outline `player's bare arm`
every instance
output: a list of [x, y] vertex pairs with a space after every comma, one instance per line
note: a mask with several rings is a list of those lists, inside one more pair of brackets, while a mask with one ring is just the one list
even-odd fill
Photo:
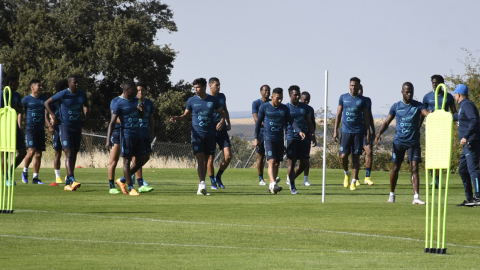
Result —
[[169, 122], [174, 123], [178, 121], [187, 121], [191, 119], [191, 110], [190, 112], [187, 108], [184, 113], [185, 114], [183, 114], [179, 116], [170, 116], [170, 118]]
[[393, 120], [394, 118], [393, 116], [389, 114], [385, 120], [380, 128], [380, 129], [377, 135], [376, 136], [375, 141], [377, 144], [380, 143], [381, 139], [381, 135], [386, 131]]
[[338, 136], [337, 131], [340, 123], [342, 119], [343, 106], [341, 105], [339, 105], [337, 109], [337, 114], [335, 119], [334, 134], [333, 139], [334, 137], [334, 142], [337, 142], [338, 138]]

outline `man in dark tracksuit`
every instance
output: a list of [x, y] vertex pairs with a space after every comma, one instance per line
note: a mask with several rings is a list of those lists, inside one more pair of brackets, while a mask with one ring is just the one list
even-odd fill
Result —
[[[480, 205], [480, 178], [479, 172], [480, 150], [480, 126], [479, 122], [480, 118], [478, 109], [472, 101], [468, 99], [468, 86], [461, 84], [455, 88], [453, 94], [460, 107], [458, 113], [453, 115], [454, 121], [458, 121], [458, 137], [463, 148], [462, 153], [460, 156], [459, 171], [465, 190], [466, 200], [457, 206], [475, 206]], [[472, 180], [475, 194], [473, 198], [472, 184], [471, 185]]]

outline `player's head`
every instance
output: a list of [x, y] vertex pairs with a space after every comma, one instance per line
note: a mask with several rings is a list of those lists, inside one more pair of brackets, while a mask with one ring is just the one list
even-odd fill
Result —
[[40, 80], [36, 79], [32, 79], [29, 83], [29, 87], [30, 87], [32, 95], [33, 94], [40, 94], [42, 92], [43, 88]]
[[459, 103], [464, 99], [468, 98], [468, 92], [469, 94], [468, 88], [467, 86], [463, 84], [459, 84], [455, 89], [453, 93], [452, 93], [454, 97], [458, 104]]
[[310, 96], [309, 92], [305, 91], [301, 93], [300, 102], [304, 103], [308, 105], [310, 102]]
[[136, 86], [137, 90], [137, 97], [142, 100], [146, 97], [147, 89], [147, 85], [143, 82], [137, 82]]
[[431, 76], [432, 87], [434, 91], [435, 91], [439, 84], [444, 83], [444, 79], [443, 76], [436, 74]]
[[68, 84], [68, 80], [66, 79], [62, 79], [58, 81], [55, 85], [55, 92], [57, 92], [67, 89], [69, 87]]
[[262, 96], [262, 98], [267, 99], [271, 96], [270, 95], [271, 90], [270, 86], [266, 85], [262, 85], [260, 88], [260, 92]]
[[69, 91], [76, 92], [79, 88], [79, 77], [76, 75], [71, 75], [67, 78], [68, 82], [68, 88], [71, 90]]
[[[17, 76], [15, 75], [9, 75], [5, 78], [4, 83], [4, 85], [7, 86], [9, 86], [12, 91], [16, 91], [18, 88], [19, 83], [17, 82], [19, 81]], [[2, 96], [1, 98], [3, 98]]]
[[404, 102], [408, 104], [413, 100], [414, 92], [414, 87], [412, 83], [410, 82], [406, 82], [402, 85], [402, 89], [401, 94], [402, 92]]
[[278, 88], [273, 89], [271, 98], [272, 100], [272, 104], [273, 106], [277, 106], [280, 105], [283, 99], [283, 90], [284, 89], [276, 87]]
[[135, 82], [131, 81], [125, 81], [123, 85], [123, 94], [125, 98], [129, 100], [135, 97], [135, 96], [137, 92], [136, 86]]
[[207, 82], [205, 78], [198, 78], [194, 80], [192, 84], [193, 84], [195, 93], [197, 96], [200, 95], [204, 95], [206, 92], [206, 86]]
[[363, 85], [361, 84], [359, 84], [359, 88], [358, 95], [362, 95], [363, 97]]
[[290, 98], [290, 103], [297, 105], [299, 101], [300, 97], [300, 87], [296, 85], [293, 85], [289, 87], [288, 90]]
[[349, 84], [350, 90], [350, 94], [353, 96], [357, 96], [358, 94], [360, 83], [360, 79], [356, 77], [352, 77], [351, 79], [350, 77], [350, 86]]
[[213, 95], [217, 95], [220, 91], [220, 82], [218, 78], [214, 77], [213, 77], [211, 78], [210, 78], [208, 83], [209, 83], [210, 90]]

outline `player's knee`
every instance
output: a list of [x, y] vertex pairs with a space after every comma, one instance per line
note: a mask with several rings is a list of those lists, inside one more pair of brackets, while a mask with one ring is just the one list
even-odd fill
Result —
[[346, 154], [341, 154], [340, 157], [343, 162], [346, 158], [348, 161], [348, 155]]
[[37, 158], [41, 158], [42, 157], [42, 153], [44, 152], [40, 151], [35, 151], [35, 157]]

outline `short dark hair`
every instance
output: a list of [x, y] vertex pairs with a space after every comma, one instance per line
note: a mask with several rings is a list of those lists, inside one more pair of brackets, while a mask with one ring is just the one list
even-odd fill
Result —
[[272, 92], [272, 94], [282, 94], [283, 96], [283, 89], [278, 87], [276, 88], [274, 88]]
[[411, 90], [414, 90], [414, 87], [412, 83], [410, 82], [405, 82], [404, 84], [403, 82], [402, 88], [402, 90], [404, 86], [407, 86], [413, 89]]
[[11, 74], [7, 76], [6, 77], [4, 81], [5, 86], [7, 86], [12, 82], [18, 82], [18, 77], [15, 75]]
[[350, 77], [350, 82], [353, 81], [355, 81], [359, 83], [360, 85], [361, 80], [357, 77], [352, 77], [351, 79]]
[[146, 83], [142, 82], [137, 82], [136, 87], [143, 87], [146, 91], [147, 87]]
[[360, 82], [359, 86], [363, 91], [363, 86]]
[[305, 91], [301, 93], [301, 96], [307, 96], [310, 100], [310, 96], [309, 92]]
[[66, 79], [62, 79], [58, 81], [55, 85], [55, 91], [58, 92], [66, 89], [69, 88], [68, 84], [68, 80]]
[[443, 76], [436, 74], [431, 76], [431, 80], [432, 82], [434, 78], [435, 79], [441, 83], [444, 83], [444, 79]]
[[41, 83], [41, 81], [37, 79], [32, 79], [29, 83], [29, 89], [33, 84], [40, 83]]
[[211, 77], [208, 82], [209, 84], [209, 85], [214, 83], [215, 82], [220, 82], [218, 78], [216, 77]]
[[289, 94], [293, 91], [295, 90], [300, 92], [300, 87], [296, 85], [293, 85], [288, 88], [288, 92]]
[[69, 82], [71, 79], [75, 79], [79, 80], [79, 76], [74, 74], [70, 75], [69, 75], [67, 79]]
[[192, 84], [195, 85], [199, 85], [203, 87], [206, 87], [207, 82], [205, 78], [198, 78], [194, 80]]
[[125, 81], [123, 85], [123, 87], [124, 91], [129, 88], [132, 87], [132, 88], [136, 88], [136, 86], [135, 82], [131, 81]]
[[268, 87], [268, 89], [271, 89], [270, 86], [265, 84], [264, 86], [263, 84], [260, 88], [260, 90], [261, 92], [263, 87]]

